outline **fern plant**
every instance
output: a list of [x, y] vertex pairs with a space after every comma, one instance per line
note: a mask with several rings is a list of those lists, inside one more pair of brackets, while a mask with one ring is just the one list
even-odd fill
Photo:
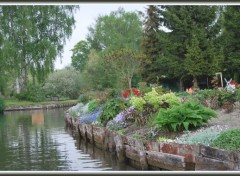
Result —
[[190, 100], [178, 106], [173, 106], [172, 108], [164, 109], [160, 109], [156, 116], [154, 117], [154, 121], [156, 125], [160, 128], [163, 128], [168, 130], [169, 131], [179, 131], [188, 130], [190, 126], [191, 127], [203, 126], [205, 122], [206, 123], [207, 123], [209, 119], [217, 117], [217, 114], [212, 110], [208, 108], [207, 108], [200, 104], [192, 100]]

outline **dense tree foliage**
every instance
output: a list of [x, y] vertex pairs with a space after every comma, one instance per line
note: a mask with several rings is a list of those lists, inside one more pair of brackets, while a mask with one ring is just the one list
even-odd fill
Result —
[[125, 12], [123, 8], [120, 8], [116, 11], [114, 11], [110, 13], [110, 15], [99, 16], [97, 19], [95, 24], [89, 27], [89, 33], [87, 39], [90, 43], [92, 48], [97, 50], [98, 51], [110, 51], [114, 49], [129, 48], [135, 49], [139, 49], [140, 48], [140, 44], [142, 31], [141, 27], [142, 24], [140, 19], [136, 12]]
[[72, 33], [72, 28], [75, 22], [73, 15], [75, 10], [79, 7], [75, 6], [38, 6], [34, 5], [32, 6], [1, 6], [0, 9], [0, 39], [5, 42], [1, 42], [1, 59], [8, 70], [10, 72], [16, 76], [20, 80], [21, 92], [26, 90], [28, 72], [30, 72], [35, 83], [35, 77], [41, 83], [47, 75], [54, 69], [54, 62], [57, 56], [61, 57], [66, 39], [70, 37]]
[[[182, 87], [183, 78], [188, 75], [193, 77], [191, 78], [196, 80], [197, 76], [201, 76], [212, 75], [216, 70], [220, 71], [220, 64], [218, 64], [219, 67], [214, 70], [205, 72], [216, 63], [220, 63], [222, 58], [219, 54], [218, 48], [214, 48], [214, 42], [220, 32], [220, 24], [218, 23], [219, 19], [218, 13], [218, 6], [162, 6], [163, 10], [160, 12], [163, 17], [164, 26], [168, 28], [171, 32], [166, 32], [163, 40], [164, 50], [159, 55], [158, 61], [161, 66], [159, 66], [166, 69], [160, 70], [159, 68], [159, 72], [166, 75], [167, 77], [178, 78], [180, 82], [180, 87]], [[191, 66], [195, 61], [199, 62], [198, 66], [201, 65], [202, 69], [197, 68], [194, 70]], [[197, 60], [201, 57], [201, 61]], [[219, 60], [215, 59], [219, 58]]]
[[137, 51], [130, 49], [122, 49], [118, 50], [115, 50], [105, 55], [105, 62], [107, 66], [109, 64], [111, 67], [111, 69], [115, 70], [119, 76], [119, 77], [118, 81], [123, 84], [118, 85], [123, 88], [127, 88], [131, 89], [132, 87], [132, 80], [135, 73], [139, 73], [143, 61], [145, 57], [144, 55]]
[[158, 6], [151, 5], [147, 8], [147, 12], [144, 19], [144, 26], [143, 37], [141, 45], [144, 53], [146, 56], [145, 64], [144, 69], [142, 75], [143, 75], [143, 79], [148, 82], [153, 82], [157, 81], [157, 76], [159, 72], [157, 61], [159, 54], [161, 50], [161, 41], [159, 40], [160, 26], [161, 26], [160, 9]]
[[72, 65], [76, 70], [83, 71], [87, 61], [89, 52], [90, 52], [90, 45], [87, 41], [83, 40], [79, 42], [78, 42], [71, 51], [72, 51], [72, 55], [71, 57], [72, 61], [71, 63]]
[[240, 6], [225, 6], [224, 11], [224, 16], [222, 34], [222, 41], [221, 41], [224, 48], [225, 61], [224, 62], [225, 73], [236, 80], [236, 81], [240, 81], [240, 58], [239, 60], [240, 54], [240, 43], [238, 39], [240, 36], [239, 27], [240, 29]]
[[51, 74], [49, 76], [46, 80], [45, 84], [43, 88], [46, 95], [47, 96], [58, 96], [70, 98], [75, 99], [73, 98], [78, 98], [80, 87], [81, 86], [80, 83], [79, 72], [76, 71], [71, 68], [65, 68], [67, 69], [59, 70], [58, 70]]

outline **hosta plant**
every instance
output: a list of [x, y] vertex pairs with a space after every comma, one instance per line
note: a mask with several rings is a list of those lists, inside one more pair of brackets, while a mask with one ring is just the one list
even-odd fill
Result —
[[212, 110], [208, 108], [207, 108], [200, 104], [192, 100], [190, 100], [178, 106], [173, 106], [172, 108], [164, 109], [161, 108], [158, 113], [154, 116], [154, 121], [156, 125], [160, 128], [163, 128], [168, 130], [169, 131], [178, 131], [189, 130], [190, 127], [195, 127], [199, 126], [200, 127], [207, 123], [209, 119], [217, 117], [217, 114]]

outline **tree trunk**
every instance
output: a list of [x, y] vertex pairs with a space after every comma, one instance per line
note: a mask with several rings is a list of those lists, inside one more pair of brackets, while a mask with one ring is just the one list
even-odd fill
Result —
[[183, 76], [181, 76], [179, 80], [179, 87], [180, 91], [184, 91], [183, 84]]
[[21, 73], [21, 84], [22, 82], [21, 87], [21, 92], [25, 92], [26, 91], [27, 79], [27, 73], [26, 68], [22, 68]]
[[19, 79], [17, 76], [16, 81], [16, 93], [19, 94], [20, 92]]
[[198, 89], [198, 82], [196, 77], [193, 77], [194, 81], [193, 79], [194, 82], [193, 87], [194, 89]]

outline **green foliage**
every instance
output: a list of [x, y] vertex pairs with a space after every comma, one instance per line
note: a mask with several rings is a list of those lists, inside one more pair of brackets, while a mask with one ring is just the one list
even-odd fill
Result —
[[120, 135], [124, 135], [126, 131], [126, 129], [122, 129], [115, 132]]
[[78, 98], [78, 102], [85, 104], [89, 101], [89, 97], [85, 94], [81, 94]]
[[123, 88], [127, 88], [126, 87], [130, 89], [132, 88], [132, 81], [134, 74], [136, 74], [139, 72], [142, 60], [143, 60], [144, 56], [142, 53], [137, 50], [127, 48], [123, 48], [123, 49], [114, 50], [105, 54], [104, 58], [105, 62], [105, 65], [109, 65], [109, 68], [116, 72], [119, 82], [119, 87]]
[[189, 96], [189, 92], [188, 94], [185, 90], [184, 92], [178, 92], [174, 94], [178, 97], [188, 97]]
[[[226, 69], [226, 73], [228, 73], [231, 77], [235, 74], [239, 76], [240, 61], [239, 60], [240, 55], [239, 50], [240, 46], [238, 41], [240, 24], [239, 22], [240, 18], [239, 10], [240, 8], [239, 6], [224, 6], [223, 19], [223, 32], [219, 41], [221, 41], [218, 43], [221, 43], [224, 49], [224, 53], [226, 60], [226, 64], [224, 65], [224, 69]], [[234, 81], [238, 81], [240, 80], [236, 80]]]
[[102, 90], [108, 88], [115, 88], [117, 84], [118, 78], [118, 77], [115, 70], [114, 72], [111, 68], [110, 70], [110, 64], [105, 64], [105, 61], [103, 57], [97, 51], [92, 49], [89, 54], [88, 57], [87, 64], [86, 62], [85, 68], [83, 74], [83, 78], [82, 82], [86, 83], [88, 88], [91, 89], [98, 90]]
[[237, 102], [238, 100], [240, 103], [240, 88], [238, 88], [239, 89], [236, 89], [235, 94], [236, 98], [235, 96]]
[[138, 110], [142, 111], [144, 107], [144, 104], [146, 104], [146, 101], [141, 97], [139, 97], [133, 96], [130, 101], [131, 106], [132, 105]]
[[161, 100], [159, 95], [156, 91], [155, 88], [152, 88], [152, 91], [145, 94], [144, 98], [146, 101], [148, 103], [152, 105], [154, 105], [152, 106], [156, 109], [160, 106]]
[[45, 100], [45, 93], [42, 86], [40, 85], [29, 83], [27, 86], [27, 87], [26, 91], [22, 92], [18, 93], [20, 94], [15, 94], [15, 97], [19, 100], [25, 100], [33, 102], [40, 102]]
[[139, 82], [138, 85], [138, 87], [141, 93], [144, 94], [145, 94], [151, 91], [152, 90], [151, 87], [150, 88], [147, 84], [147, 82]]
[[135, 139], [144, 139], [145, 141], [146, 137], [144, 135], [136, 134], [132, 134], [131, 137]]
[[166, 109], [160, 109], [154, 120], [156, 125], [160, 128], [162, 128], [166, 129], [170, 131], [178, 131], [187, 130], [191, 127], [203, 126], [209, 119], [217, 117], [217, 114], [212, 110], [208, 108], [207, 108], [200, 104], [192, 100], [189, 100], [178, 106], [173, 106], [172, 108]]
[[[35, 78], [42, 83], [49, 73], [53, 71], [54, 67], [54, 62], [57, 56], [62, 56], [63, 48], [66, 40], [71, 36], [73, 27], [75, 22], [74, 17], [74, 12], [80, 7], [76, 6], [67, 6], [63, 5], [51, 6], [39, 6], [35, 5], [29, 6], [22, 6], [1, 6], [0, 9], [1, 13], [0, 20], [1, 35], [2, 46], [1, 47], [1, 55], [8, 71], [21, 78], [21, 91], [26, 91], [27, 76], [29, 71], [34, 80]], [[14, 16], [14, 20], [12, 20], [12, 16]]]
[[145, 62], [143, 73], [143, 79], [148, 82], [152, 83], [157, 81], [157, 79], [156, 79], [159, 74], [159, 70], [156, 68], [158, 67], [157, 60], [161, 51], [162, 44], [161, 46], [162, 41], [161, 41], [159, 36], [160, 32], [159, 31], [161, 24], [162, 21], [160, 15], [160, 10], [159, 6], [155, 5], [149, 5], [146, 10], [146, 14], [144, 17], [144, 28], [143, 39], [141, 44], [144, 54], [147, 56]]
[[71, 51], [72, 51], [72, 54], [71, 58], [72, 60], [71, 64], [76, 70], [83, 71], [86, 64], [88, 57], [89, 52], [90, 54], [90, 47], [88, 42], [84, 40], [82, 40], [78, 42]]
[[4, 111], [5, 107], [5, 102], [3, 97], [1, 95], [0, 97], [0, 113], [2, 113]]
[[74, 99], [78, 98], [79, 94], [79, 91], [81, 84], [79, 77], [79, 72], [69, 68], [70, 69], [66, 69], [55, 71], [54, 73], [50, 74], [45, 83], [43, 88], [47, 96], [51, 96], [49, 97], [55, 96], [59, 96], [68, 97], [72, 99]]
[[119, 8], [117, 11], [113, 11], [108, 15], [102, 15], [98, 17], [96, 21], [93, 25], [89, 27], [89, 34], [87, 35], [87, 39], [90, 43], [92, 48], [98, 50], [98, 51], [103, 50], [111, 51], [117, 49], [125, 48], [134, 49], [138, 49], [140, 48], [140, 44], [142, 33], [142, 24], [140, 18], [137, 13], [133, 12], [126, 12], [123, 8]]
[[33, 102], [40, 102], [45, 100], [45, 94], [43, 89], [41, 85], [28, 84], [27, 86], [27, 90], [26, 95], [27, 93], [27, 99], [25, 99]]
[[99, 101], [95, 99], [91, 100], [88, 104], [88, 112], [94, 112], [99, 104]]
[[213, 141], [212, 146], [215, 147], [223, 149], [233, 151], [231, 150], [235, 150], [240, 151], [240, 129], [231, 129], [233, 130], [228, 130], [221, 133], [216, 140]]
[[111, 120], [119, 113], [126, 108], [127, 108], [127, 102], [125, 100], [121, 99], [111, 99], [113, 100], [108, 100], [105, 104], [102, 110], [102, 113], [100, 117], [99, 118], [101, 123], [105, 123], [110, 120]]
[[181, 102], [180, 101], [178, 97], [173, 93], [167, 93], [160, 96], [160, 104], [167, 103], [170, 108], [174, 106], [180, 105]]

